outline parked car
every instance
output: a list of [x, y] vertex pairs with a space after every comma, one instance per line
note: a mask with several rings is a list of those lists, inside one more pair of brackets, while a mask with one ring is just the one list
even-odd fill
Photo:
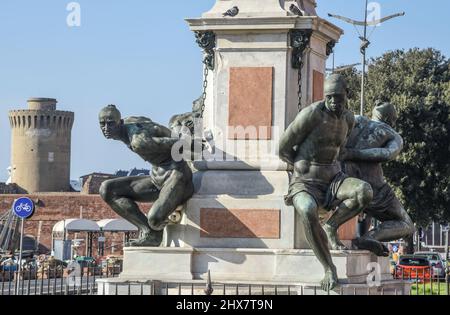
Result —
[[97, 262], [95, 258], [91, 257], [84, 256], [80, 256], [75, 259], [75, 261], [80, 265], [81, 269], [81, 276], [83, 276], [85, 272], [88, 272], [90, 276], [91, 275], [101, 275], [102, 271], [101, 267], [99, 267]]
[[24, 262], [23, 260], [22, 271], [22, 279], [25, 280], [33, 280], [37, 279], [37, 275], [38, 271], [37, 261], [32, 257], [27, 257]]
[[4, 272], [11, 272], [13, 273], [17, 271], [18, 269], [18, 264], [16, 259], [14, 258], [16, 257], [3, 257], [0, 263], [1, 270]]
[[446, 265], [439, 253], [433, 252], [417, 252], [413, 255], [419, 256], [423, 256], [427, 258], [430, 263], [430, 265], [432, 268], [434, 277], [445, 278], [446, 274]]
[[123, 257], [119, 256], [108, 256], [101, 259], [101, 265], [103, 269], [105, 274], [110, 275], [117, 275], [121, 273], [122, 271], [123, 261]]
[[46, 279], [62, 278], [64, 273], [64, 268], [67, 267], [67, 263], [57, 259], [52, 256], [40, 256], [38, 262], [38, 276], [42, 277], [45, 275]]
[[400, 257], [400, 258], [396, 268], [395, 278], [400, 279], [410, 279], [414, 280], [417, 279], [421, 281], [427, 281], [431, 280], [432, 276], [432, 268], [428, 259], [425, 256], [408, 255]]
[[95, 258], [91, 257], [83, 256], [79, 256], [75, 258], [75, 261], [80, 264], [81, 267], [84, 268], [91, 267], [97, 264]]

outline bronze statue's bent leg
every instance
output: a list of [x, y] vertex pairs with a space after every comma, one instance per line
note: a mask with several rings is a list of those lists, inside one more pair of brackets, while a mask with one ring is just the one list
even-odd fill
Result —
[[141, 233], [147, 234], [151, 231], [148, 221], [144, 213], [139, 208], [136, 202], [151, 202], [157, 199], [159, 195], [159, 191], [153, 184], [149, 177], [124, 177], [122, 178], [114, 179], [103, 182], [100, 188], [100, 194], [104, 201], [119, 215], [140, 229]]
[[[359, 248], [369, 250], [380, 256], [385, 256], [390, 253], [387, 248], [380, 243], [383, 242], [387, 242], [396, 240], [410, 236], [415, 232], [414, 224], [409, 216], [397, 198], [394, 198], [392, 203], [386, 211], [378, 213], [370, 213], [373, 217], [381, 222], [376, 228], [370, 231], [355, 241], [355, 245]], [[378, 250], [381, 245], [383, 247], [383, 251]]]
[[315, 254], [324, 268], [325, 272], [325, 277], [322, 283], [322, 288], [324, 291], [331, 290], [337, 285], [338, 281], [336, 268], [332, 260], [331, 254], [329, 249], [327, 236], [322, 228], [320, 224], [318, 213], [318, 206], [314, 198], [308, 192], [301, 192], [294, 197], [293, 202], [296, 210], [300, 217], [301, 223], [305, 232], [306, 237]]
[[347, 178], [342, 184], [339, 189], [336, 198], [342, 201], [338, 208], [331, 216], [324, 225], [324, 229], [326, 232], [332, 248], [336, 250], [343, 250], [347, 249], [338, 238], [338, 231], [339, 227], [360, 213], [369, 205], [373, 198], [373, 192], [371, 186], [365, 182], [355, 178]]
[[166, 180], [158, 198], [153, 205], [148, 215], [148, 223], [151, 228], [156, 231], [162, 231], [168, 223], [168, 218], [177, 208], [179, 206], [185, 202], [192, 196], [194, 188], [191, 179], [186, 180], [185, 175], [181, 172], [175, 169], [167, 180]]

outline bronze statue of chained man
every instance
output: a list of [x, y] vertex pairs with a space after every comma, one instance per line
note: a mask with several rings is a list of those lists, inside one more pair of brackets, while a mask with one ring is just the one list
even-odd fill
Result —
[[[123, 142], [129, 149], [151, 164], [152, 168], [150, 176], [128, 177], [113, 179], [104, 182], [100, 188], [100, 193], [105, 202], [119, 215], [138, 227], [140, 231], [140, 238], [125, 245], [133, 247], [158, 247], [162, 242], [164, 230], [169, 221], [169, 216], [181, 205], [191, 198], [194, 192], [194, 188], [192, 180], [192, 171], [185, 160], [175, 161], [172, 152], [173, 147], [180, 139], [179, 135], [146, 117], [136, 117], [122, 118], [118, 109], [112, 104], [100, 110], [99, 121], [102, 132], [106, 138]], [[147, 216], [142, 212], [136, 202], [154, 202]], [[181, 124], [190, 125], [188, 117], [183, 117]]]
[[[338, 283], [337, 271], [331, 256], [329, 245], [334, 249], [345, 249], [344, 245], [340, 242], [337, 234], [339, 225], [346, 222], [360, 213], [372, 201], [373, 193], [371, 186], [366, 182], [356, 178], [350, 177], [343, 172], [338, 157], [355, 125], [355, 117], [347, 108], [347, 86], [344, 78], [339, 75], [331, 75], [325, 82], [325, 100], [313, 104], [303, 109], [281, 137], [279, 151], [281, 159], [294, 167], [289, 192], [285, 199], [286, 204], [294, 207], [300, 217], [300, 221], [308, 241], [312, 249], [324, 268], [325, 276], [321, 283], [324, 291], [333, 289]], [[323, 227], [320, 225], [319, 214], [320, 209], [331, 211], [336, 209]]]
[[[382, 243], [406, 238], [415, 232], [414, 223], [396, 196], [384, 177], [382, 164], [394, 160], [400, 153], [403, 147], [403, 139], [394, 129], [397, 119], [397, 112], [395, 106], [389, 103], [381, 103], [374, 106], [372, 119], [361, 116], [356, 116], [356, 126], [350, 136], [345, 148], [341, 150], [340, 159], [343, 163], [344, 172], [352, 177], [356, 177], [369, 183], [374, 191], [374, 199], [364, 211], [370, 217], [378, 220], [380, 224], [355, 240], [354, 245], [359, 249], [368, 250], [379, 256], [389, 256], [389, 249]], [[340, 226], [344, 223], [335, 220], [334, 225]]]

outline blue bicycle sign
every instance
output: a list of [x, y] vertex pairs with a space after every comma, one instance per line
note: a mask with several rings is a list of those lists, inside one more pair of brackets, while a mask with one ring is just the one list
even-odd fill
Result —
[[16, 200], [15, 201], [13, 205], [13, 210], [16, 215], [21, 218], [25, 219], [29, 218], [33, 215], [34, 209], [34, 203], [31, 199], [26, 197], [23, 197]]
[[15, 208], [17, 212], [19, 212], [23, 211], [28, 212], [28, 213], [32, 211], [32, 207], [27, 203], [21, 203]]

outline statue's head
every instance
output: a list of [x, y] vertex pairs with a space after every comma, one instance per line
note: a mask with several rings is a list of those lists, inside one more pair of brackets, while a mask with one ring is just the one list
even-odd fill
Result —
[[395, 127], [398, 118], [397, 111], [394, 105], [390, 103], [386, 102], [384, 103], [380, 103], [375, 106], [373, 110], [372, 117], [373, 120], [382, 122], [387, 124], [391, 126], [391, 127]]
[[120, 111], [117, 109], [115, 105], [108, 105], [101, 110], [99, 114], [99, 121], [100, 127], [104, 135], [108, 139], [120, 140], [121, 131], [121, 127], [123, 124]]
[[326, 80], [325, 85], [325, 92], [324, 90], [326, 106], [329, 110], [336, 113], [336, 114], [341, 115], [343, 111], [347, 108], [347, 97], [348, 93], [347, 84], [345, 79], [342, 75], [334, 74], [329, 76]]

